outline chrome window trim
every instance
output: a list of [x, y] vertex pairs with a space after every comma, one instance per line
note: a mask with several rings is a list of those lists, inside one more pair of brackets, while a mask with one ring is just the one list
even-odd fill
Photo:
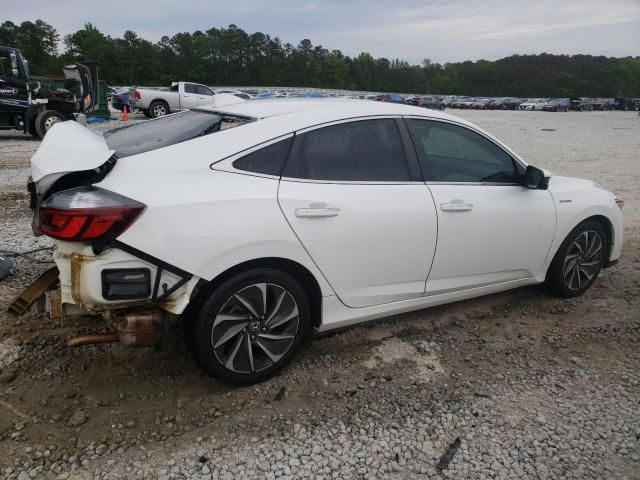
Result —
[[516, 183], [511, 183], [489, 182], [448, 182], [432, 181], [428, 181], [424, 183], [427, 185], [465, 185], [470, 186], [468, 185], [475, 186], [516, 186], [524, 188], [523, 185]]
[[285, 177], [281, 177], [281, 181], [303, 183], [326, 184], [351, 185], [421, 185], [425, 186], [425, 182], [421, 181], [393, 182], [395, 181], [350, 181], [328, 180], [301, 179], [293, 177]]

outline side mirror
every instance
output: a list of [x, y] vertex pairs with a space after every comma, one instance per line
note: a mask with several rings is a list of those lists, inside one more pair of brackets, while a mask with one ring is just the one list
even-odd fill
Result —
[[539, 189], [546, 190], [548, 186], [548, 179], [545, 175], [544, 171], [536, 167], [529, 165], [527, 167], [523, 177], [523, 186], [530, 189]]

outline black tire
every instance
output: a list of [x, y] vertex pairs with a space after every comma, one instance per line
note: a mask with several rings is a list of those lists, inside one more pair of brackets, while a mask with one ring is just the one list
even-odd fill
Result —
[[439, 110], [445, 110], [445, 106], [446, 108], [445, 104], [441, 104], [439, 107]]
[[169, 114], [170, 112], [168, 104], [162, 100], [154, 100], [150, 105], [149, 109], [150, 117], [155, 118]]
[[142, 112], [145, 117], [150, 118], [151, 118], [151, 115], [149, 110], [147, 109], [143, 109]]
[[241, 273], [223, 283], [206, 301], [194, 319], [194, 323], [186, 330], [191, 337], [189, 342], [196, 360], [205, 372], [218, 380], [235, 385], [249, 385], [267, 379], [288, 364], [300, 347], [310, 328], [310, 309], [307, 297], [302, 287], [292, 276], [279, 270], [268, 268], [258, 268]]
[[36, 132], [38, 137], [42, 139], [46, 134], [49, 129], [56, 123], [61, 122], [67, 119], [60, 113], [54, 110], [46, 110], [39, 113], [35, 120], [35, 126]]
[[565, 298], [580, 296], [590, 288], [599, 274], [606, 259], [605, 255], [608, 250], [608, 241], [606, 233], [602, 225], [594, 220], [587, 220], [575, 227], [566, 238], [557, 252], [549, 268], [546, 278], [546, 284], [552, 294]]
[[32, 118], [30, 122], [28, 128], [28, 133], [32, 136], [36, 138], [40, 138], [36, 129], [35, 122], [35, 118]]

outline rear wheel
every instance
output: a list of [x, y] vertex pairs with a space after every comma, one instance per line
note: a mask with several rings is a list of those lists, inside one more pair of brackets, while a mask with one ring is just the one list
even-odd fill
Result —
[[39, 113], [35, 120], [35, 129], [37, 134], [39, 138], [43, 138], [49, 129], [53, 127], [53, 125], [60, 122], [65, 121], [65, 117], [60, 113], [54, 110], [46, 110]]
[[292, 358], [301, 345], [310, 327], [310, 310], [308, 301], [303, 289], [293, 277], [279, 270], [263, 268], [241, 273], [222, 284], [205, 303], [190, 330], [190, 342], [199, 365], [210, 375], [222, 381], [239, 385], [256, 383], [271, 376], [285, 366]]
[[150, 118], [151, 116], [150, 111], [147, 109], [143, 109], [142, 112], [145, 117]]
[[161, 100], [157, 100], [152, 102], [150, 106], [149, 111], [151, 118], [157, 118], [161, 116], [167, 115], [170, 111], [167, 103]]
[[606, 234], [601, 224], [594, 221], [585, 221], [576, 227], [567, 237], [556, 254], [548, 271], [546, 282], [552, 293], [561, 297], [573, 297], [581, 295], [590, 288], [600, 272], [605, 259], [606, 245]]

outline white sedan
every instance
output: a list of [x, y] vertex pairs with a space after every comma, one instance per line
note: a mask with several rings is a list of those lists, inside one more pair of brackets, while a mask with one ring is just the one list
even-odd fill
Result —
[[31, 190], [35, 232], [55, 238], [63, 314], [93, 313], [103, 315], [110, 332], [71, 338], [69, 345], [116, 341], [129, 345], [151, 345], [159, 342], [171, 323], [181, 318], [193, 354], [205, 372], [229, 383], [246, 384], [264, 379], [287, 364], [312, 328], [322, 331], [394, 314], [545, 282], [553, 293], [566, 298], [583, 294], [602, 270], [618, 261], [623, 244], [622, 201], [591, 181], [551, 175], [530, 165], [494, 137], [464, 120], [436, 111], [393, 103], [322, 99], [268, 99], [211, 109], [182, 112], [99, 135], [72, 121], [53, 126], [32, 160]]

